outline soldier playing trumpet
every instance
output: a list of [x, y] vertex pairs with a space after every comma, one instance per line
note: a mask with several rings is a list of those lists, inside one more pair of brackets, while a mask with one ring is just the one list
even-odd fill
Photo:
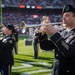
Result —
[[[63, 15], [62, 20], [65, 25], [66, 28], [63, 32], [62, 30], [63, 35], [62, 37], [61, 33], [58, 32], [52, 25], [42, 26], [41, 29], [42, 33], [39, 35], [40, 45], [41, 49], [49, 50], [51, 49], [55, 49], [54, 53], [55, 51], [54, 61], [52, 73], [52, 75], [75, 75], [75, 68], [74, 70], [75, 66], [75, 10], [72, 5], [67, 4], [67, 6], [66, 4], [63, 8], [62, 15]], [[52, 35], [50, 38], [50, 40], [47, 39], [47, 34]], [[41, 22], [44, 24], [45, 24], [45, 21]]]

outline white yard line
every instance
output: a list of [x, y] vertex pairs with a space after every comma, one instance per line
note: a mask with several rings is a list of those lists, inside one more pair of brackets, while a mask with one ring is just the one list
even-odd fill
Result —
[[25, 72], [19, 75], [30, 75], [36, 73], [45, 72], [52, 71], [52, 69], [47, 69], [45, 70], [39, 70], [27, 72]]
[[24, 66], [20, 66], [14, 67], [13, 65], [12, 69], [15, 69], [26, 68], [34, 66], [29, 64], [23, 63], [25, 64], [21, 64]]
[[[18, 66], [14, 67], [13, 65], [12, 69], [17, 69], [24, 68], [33, 67], [34, 63], [35, 64], [46, 66], [50, 66], [48, 63], [44, 62], [24, 62], [26, 63], [22, 63], [22, 66]], [[46, 69], [42, 70], [38, 70], [26, 72], [21, 73], [20, 75], [30, 75], [35, 73], [46, 72], [52, 71], [52, 69]], [[52, 75], [50, 74], [43, 74], [46, 75]]]

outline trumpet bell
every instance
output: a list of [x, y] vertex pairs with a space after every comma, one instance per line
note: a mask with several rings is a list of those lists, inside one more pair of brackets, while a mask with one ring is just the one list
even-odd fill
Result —
[[22, 27], [22, 33], [25, 33], [26, 31], [25, 22], [23, 21], [20, 22], [20, 27]]
[[25, 25], [25, 23], [26, 22], [22, 21], [21, 20], [20, 25], [23, 29]]

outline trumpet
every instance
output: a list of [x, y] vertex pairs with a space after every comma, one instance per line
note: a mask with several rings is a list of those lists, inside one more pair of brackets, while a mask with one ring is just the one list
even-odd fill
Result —
[[22, 22], [21, 20], [20, 25], [24, 30], [25, 28], [24, 32], [25, 30], [26, 32], [26, 28], [30, 28], [43, 26], [49, 25], [52, 24], [50, 25], [55, 25], [62, 24], [62, 22], [49, 23], [43, 24], [26, 24], [23, 20]]
[[27, 24], [23, 21], [21, 21], [20, 24], [21, 27], [30, 28], [39, 26], [37, 27], [42, 26], [51, 25], [49, 24], [54, 25], [62, 24], [62, 22], [51, 23], [41, 24]]

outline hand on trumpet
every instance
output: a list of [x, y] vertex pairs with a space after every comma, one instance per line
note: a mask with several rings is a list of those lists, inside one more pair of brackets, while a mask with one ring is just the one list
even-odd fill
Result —
[[[41, 29], [42, 35], [46, 33], [47, 34], [53, 35], [58, 32], [57, 31], [52, 25], [44, 25], [46, 26], [41, 26]], [[46, 24], [46, 22], [44, 21], [40, 24]]]
[[[24, 30], [23, 30], [24, 33], [26, 31], [26, 28], [41, 27], [40, 29], [42, 29], [43, 30], [43, 27], [46, 27], [47, 26], [48, 27], [48, 24], [50, 26], [50, 24], [53, 25], [57, 24], [58, 25], [58, 24], [62, 24], [62, 22], [55, 22], [55, 23], [51, 23], [49, 17], [47, 16], [44, 17], [43, 22], [41, 24], [27, 24], [23, 21], [20, 22], [20, 25]], [[41, 32], [41, 30], [38, 30], [37, 33], [40, 33]], [[43, 31], [42, 33], [44, 34], [44, 33], [48, 33], [46, 31]], [[42, 27], [41, 26], [42, 26]]]

